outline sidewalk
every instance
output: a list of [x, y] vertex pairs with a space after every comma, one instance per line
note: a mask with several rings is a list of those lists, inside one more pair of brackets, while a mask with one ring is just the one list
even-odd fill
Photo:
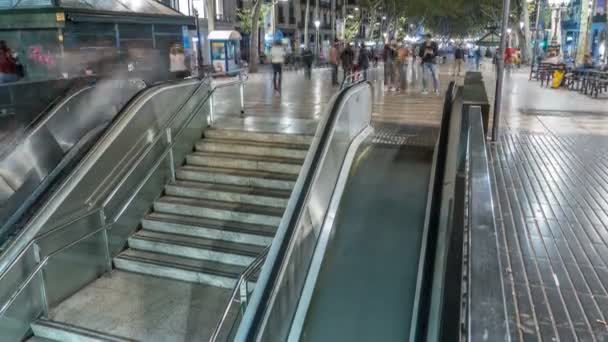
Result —
[[[506, 79], [499, 142], [490, 144], [489, 153], [498, 230], [498, 242], [501, 258], [512, 341], [608, 341], [608, 107], [604, 100], [592, 99], [572, 91], [541, 88], [538, 82], [528, 80], [528, 69], [514, 72]], [[485, 72], [484, 78], [493, 102], [494, 77], [492, 73]]]

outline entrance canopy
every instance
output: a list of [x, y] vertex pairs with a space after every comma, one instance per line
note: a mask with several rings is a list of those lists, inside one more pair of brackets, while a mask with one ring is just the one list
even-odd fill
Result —
[[476, 42], [476, 45], [487, 47], [495, 47], [499, 46], [500, 42], [500, 36], [494, 29], [486, 34]]
[[217, 31], [212, 31], [208, 36], [207, 40], [240, 40], [242, 39], [241, 34], [237, 31], [231, 30], [233, 31], [225, 30], [215, 30]]

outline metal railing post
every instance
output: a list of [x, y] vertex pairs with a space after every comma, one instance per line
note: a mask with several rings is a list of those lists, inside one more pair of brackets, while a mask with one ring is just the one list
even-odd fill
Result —
[[242, 73], [239, 73], [239, 86], [240, 94], [241, 116], [243, 116], [245, 111], [244, 100], [244, 81], [242, 75]]
[[[41, 300], [43, 308], [43, 315], [48, 318], [50, 310], [49, 306], [47, 293], [45, 284], [44, 271], [43, 267], [40, 271], [40, 284]], [[39, 263], [41, 262], [40, 249], [37, 243], [34, 243], [33, 246], [35, 262]]]
[[168, 156], [169, 156], [170, 169], [171, 181], [174, 182], [176, 181], [176, 173], [174, 159], [172, 143], [172, 132], [171, 128], [167, 128], [166, 131], [166, 137], [169, 150]]
[[110, 250], [109, 241], [108, 228], [106, 225], [106, 216], [104, 210], [100, 210], [100, 218], [101, 226], [103, 227], [103, 231], [102, 231], [104, 243], [105, 254], [107, 274], [109, 276], [111, 275], [112, 267], [112, 260]]
[[240, 302], [243, 313], [247, 305], [248, 299], [248, 279], [245, 277], [243, 277], [243, 280], [240, 285]]
[[214, 122], [214, 110], [215, 112], [214, 106], [215, 108], [214, 99], [214, 93], [213, 91], [209, 99], [210, 108], [209, 115], [209, 121], [208, 119], [209, 126], [213, 126]]

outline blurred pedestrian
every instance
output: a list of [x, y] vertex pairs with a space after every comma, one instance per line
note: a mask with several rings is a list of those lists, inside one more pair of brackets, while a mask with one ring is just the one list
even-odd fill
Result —
[[479, 71], [480, 69], [480, 64], [482, 56], [481, 49], [480, 47], [477, 47], [474, 53], [475, 62], [476, 66], [476, 70]]
[[173, 45], [170, 50], [170, 72], [172, 76], [172, 79], [182, 79], [189, 76], [189, 73], [187, 69], [186, 63], [186, 59], [185, 55], [184, 50], [181, 46], [177, 45]]
[[305, 78], [310, 80], [311, 78], [311, 71], [314, 57], [312, 52], [310, 48], [305, 48], [302, 54], [302, 60], [304, 64], [305, 70]]
[[368, 79], [368, 72], [370, 61], [370, 51], [366, 48], [364, 43], [361, 43], [358, 59], [358, 63], [359, 69], [363, 75], [363, 79], [366, 80]]
[[398, 50], [398, 60], [399, 64], [398, 68], [399, 74], [399, 89], [404, 91], [407, 87], [407, 74], [409, 65], [410, 53], [409, 48], [402, 44]]
[[276, 95], [281, 95], [282, 79], [282, 67], [285, 62], [286, 51], [280, 41], [276, 40], [271, 50], [271, 60], [273, 71], [273, 82], [274, 90]]
[[431, 40], [432, 36], [428, 33], [425, 37], [425, 41], [420, 49], [419, 57], [420, 57], [422, 61], [423, 75], [422, 74], [423, 87], [422, 94], [428, 94], [428, 89], [427, 82], [428, 84], [427, 76], [431, 77], [433, 82], [434, 92], [435, 94], [439, 94], [439, 84], [438, 71], [436, 61], [438, 54], [438, 47], [437, 43]]
[[395, 89], [394, 84], [395, 86], [395, 66], [396, 52], [394, 48], [394, 42], [389, 43], [385, 44], [383, 55], [384, 61], [384, 80], [385, 90], [390, 91], [394, 91]]
[[13, 55], [11, 51], [4, 40], [0, 40], [0, 83], [6, 83], [18, 81], [19, 77], [17, 73], [17, 62]]
[[349, 73], [353, 72], [352, 71], [354, 60], [354, 52], [350, 44], [346, 43], [346, 45], [340, 56], [341, 61], [344, 75], [344, 79], [346, 79]]
[[454, 52], [453, 76], [460, 76], [461, 71], [465, 70], [464, 69], [464, 58], [465, 52], [462, 46], [462, 44], [458, 44], [455, 49]]
[[332, 80], [332, 86], [336, 86], [339, 84], [338, 81], [338, 73], [339, 55], [340, 57], [339, 49], [339, 45], [338, 47], [339, 42], [336, 38], [330, 50], [329, 58], [330, 66], [331, 64]]

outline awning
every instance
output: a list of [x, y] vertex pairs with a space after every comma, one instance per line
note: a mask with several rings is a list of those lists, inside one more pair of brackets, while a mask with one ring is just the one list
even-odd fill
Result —
[[237, 31], [231, 30], [233, 31], [223, 30], [215, 30], [217, 31], [213, 31], [208, 35], [207, 39], [210, 40], [240, 40], [242, 39], [241, 34]]

